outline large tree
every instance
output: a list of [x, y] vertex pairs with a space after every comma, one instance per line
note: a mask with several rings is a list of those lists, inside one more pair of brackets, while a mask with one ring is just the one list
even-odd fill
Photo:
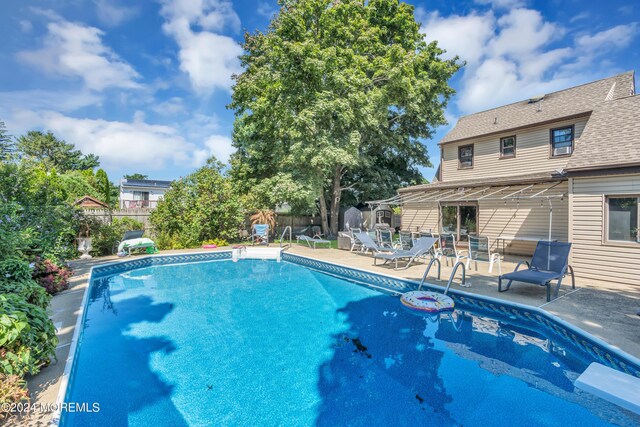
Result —
[[47, 170], [54, 168], [59, 172], [65, 172], [71, 170], [81, 170], [92, 169], [99, 166], [99, 157], [93, 154], [83, 155], [80, 150], [76, 150], [74, 145], [59, 139], [51, 132], [44, 133], [40, 131], [31, 131], [17, 139], [17, 150], [23, 158], [32, 159], [37, 162], [43, 164]]
[[12, 137], [8, 133], [4, 122], [0, 121], [0, 161], [5, 161], [10, 160], [13, 155], [15, 151], [15, 143]]
[[236, 77], [230, 108], [235, 109], [234, 142], [237, 152], [232, 161], [232, 176], [244, 182], [244, 192], [256, 187], [262, 195], [269, 194], [268, 188], [283, 188], [279, 201], [272, 190], [271, 203], [292, 200], [296, 203], [309, 201], [308, 193], [318, 199], [324, 230], [328, 232], [327, 213], [331, 216], [331, 233], [337, 234], [340, 200], [346, 187], [365, 192], [379, 183], [385, 183], [385, 189], [419, 180], [418, 166], [429, 166], [428, 154], [420, 139], [431, 137], [435, 127], [446, 123], [443, 111], [453, 91], [447, 82], [460, 67], [456, 59], [442, 60], [442, 51], [435, 42], [427, 44], [415, 19], [413, 6], [394, 0], [285, 0], [280, 2], [281, 9], [266, 31], [245, 35], [242, 63], [245, 71]]

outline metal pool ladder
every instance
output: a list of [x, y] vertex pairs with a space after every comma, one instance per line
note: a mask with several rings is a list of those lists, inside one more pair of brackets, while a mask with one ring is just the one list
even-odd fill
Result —
[[[292, 241], [292, 230], [291, 226], [286, 226], [284, 229], [280, 239], [280, 247], [283, 248], [287, 248], [291, 247]], [[283, 244], [283, 240], [285, 235], [288, 230], [289, 232], [289, 243], [284, 246]]]
[[[458, 261], [454, 266], [446, 287], [444, 293], [446, 295], [454, 279], [458, 269], [460, 266], [462, 269], [462, 280], [460, 285], [463, 287], [468, 287], [471, 285], [466, 285], [466, 276], [465, 265], [462, 261]], [[440, 280], [441, 274], [441, 263], [437, 258], [433, 258], [429, 263], [420, 283], [418, 290], [422, 290], [421, 289], [424, 283], [433, 264], [437, 263], [438, 268], [437, 275], [437, 279]]]

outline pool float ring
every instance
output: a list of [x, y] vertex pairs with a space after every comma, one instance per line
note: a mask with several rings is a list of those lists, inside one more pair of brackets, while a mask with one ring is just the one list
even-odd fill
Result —
[[407, 308], [411, 310], [432, 314], [439, 313], [445, 311], [453, 311], [455, 303], [451, 298], [445, 295], [438, 293], [426, 291], [411, 291], [401, 295], [401, 303]]
[[201, 246], [203, 247], [201, 248], [210, 249], [217, 248], [218, 246], [214, 244], [206, 244]]

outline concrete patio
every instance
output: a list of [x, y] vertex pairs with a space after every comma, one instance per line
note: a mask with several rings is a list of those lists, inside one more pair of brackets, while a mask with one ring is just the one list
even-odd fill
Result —
[[[497, 293], [497, 267], [490, 275], [487, 263], [478, 263], [477, 267], [473, 264], [467, 274], [467, 282], [471, 284], [471, 288], [460, 288], [460, 274], [451, 288], [541, 308], [588, 332], [614, 346], [636, 357], [640, 357], [640, 316], [636, 315], [640, 307], [640, 290], [630, 286], [607, 283], [584, 282], [577, 278], [576, 290], [571, 290], [570, 279], [565, 279], [558, 299], [546, 304], [545, 288], [537, 286], [515, 283], [507, 293]], [[59, 343], [56, 353], [57, 360], [28, 380], [32, 403], [52, 403], [56, 401], [75, 327], [91, 267], [122, 259], [114, 256], [72, 262], [75, 273], [71, 281], [70, 289], [55, 296], [51, 302], [50, 314], [58, 331]], [[419, 281], [422, 277], [426, 266], [422, 263], [417, 263], [407, 269], [396, 271], [390, 266], [374, 266], [371, 255], [360, 255], [341, 250], [329, 249], [314, 249], [294, 244], [287, 252], [342, 265]], [[28, 425], [43, 426], [49, 423], [53, 413], [33, 413], [21, 419], [13, 418], [7, 425]], [[441, 281], [435, 280], [436, 268], [430, 275], [428, 282], [445, 286], [451, 272], [453, 262], [442, 262]], [[501, 264], [503, 273], [513, 270], [519, 258], [509, 258]], [[164, 251], [161, 254], [199, 252], [203, 249], [194, 250]]]

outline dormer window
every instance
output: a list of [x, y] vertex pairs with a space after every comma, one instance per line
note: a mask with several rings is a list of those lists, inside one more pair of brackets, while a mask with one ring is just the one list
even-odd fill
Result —
[[572, 154], [574, 145], [574, 126], [569, 126], [567, 127], [559, 128], [551, 130], [551, 157], [563, 156], [567, 156]]
[[473, 163], [474, 145], [466, 145], [458, 147], [459, 169], [473, 168]]
[[500, 139], [500, 158], [511, 158], [515, 157], [516, 151], [516, 136], [510, 136], [506, 137]]

